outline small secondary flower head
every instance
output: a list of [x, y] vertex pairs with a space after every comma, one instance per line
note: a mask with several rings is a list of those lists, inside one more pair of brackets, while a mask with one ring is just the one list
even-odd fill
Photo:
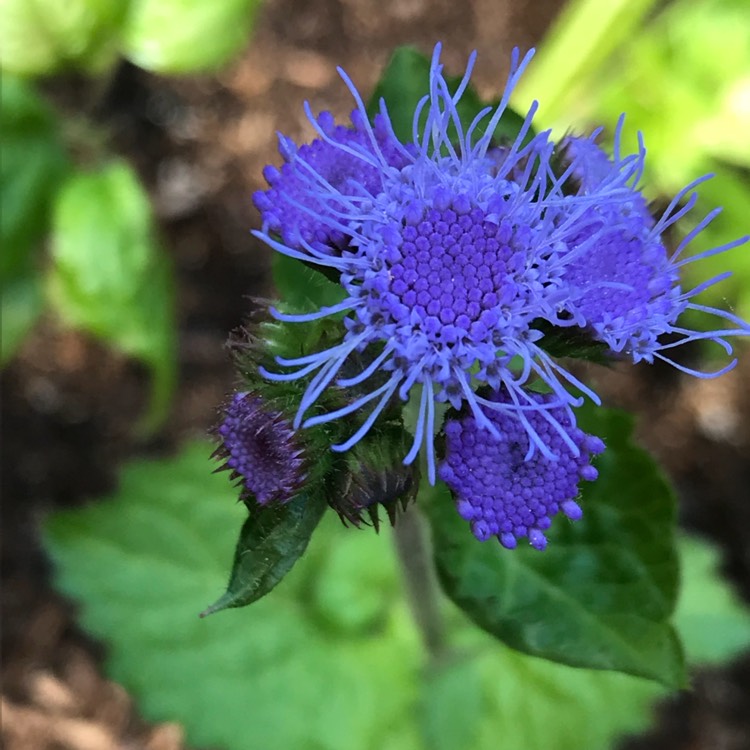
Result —
[[[438, 475], [451, 488], [459, 515], [470, 523], [473, 535], [483, 542], [495, 535], [506, 548], [515, 548], [520, 538], [527, 537], [531, 545], [540, 550], [546, 548], [547, 540], [544, 531], [550, 527], [552, 517], [560, 512], [573, 520], [581, 519], [582, 511], [576, 500], [580, 480], [594, 481], [598, 471], [590, 464], [591, 456], [603, 452], [605, 444], [597, 437], [585, 434], [559, 409], [544, 410], [551, 402], [551, 397], [533, 393], [531, 397], [541, 408], [527, 415], [530, 427], [542, 436], [554, 455], [552, 460], [538, 451], [528, 458], [530, 440], [527, 428], [512, 414], [493, 412], [491, 418], [496, 428], [498, 437], [488, 435], [471, 414], [447, 420], [445, 427], [446, 445], [445, 461], [439, 466]], [[493, 393], [491, 400], [499, 402], [507, 401], [507, 394]], [[561, 424], [566, 432], [558, 431]]]
[[[629, 193], [612, 200], [602, 200], [587, 210], [588, 222], [564, 239], [568, 250], [563, 278], [568, 294], [564, 307], [576, 324], [588, 328], [615, 353], [624, 353], [637, 362], [643, 360], [650, 362], [656, 357], [699, 377], [706, 375], [676, 364], [664, 351], [696, 339], [711, 339], [731, 353], [731, 347], [724, 337], [748, 332], [748, 325], [730, 313], [694, 303], [693, 297], [730, 274], [722, 274], [692, 290], [683, 291], [680, 285], [681, 266], [740, 245], [746, 241], [746, 237], [684, 260], [681, 255], [687, 244], [719, 214], [719, 209], [712, 211], [684, 239], [673, 254], [669, 254], [663, 239], [664, 232], [694, 207], [697, 197], [694, 188], [709, 177], [701, 177], [681, 191], [656, 221], [637, 186], [646, 156], [642, 141], [636, 158], [638, 168], [634, 173], [628, 163], [633, 157], [622, 157], [620, 144], [624, 120], [621, 116], [615, 132], [614, 155], [612, 159], [596, 144], [597, 130], [590, 138], [566, 137], [560, 144], [576, 194], [596, 193], [599, 185], [613, 173], [625, 169], [630, 172]], [[740, 327], [700, 333], [677, 326], [678, 317], [687, 309], [699, 310], [731, 322]], [[733, 361], [714, 375], [720, 374], [735, 366]], [[668, 343], [663, 343], [663, 334], [673, 334]]]
[[285, 162], [280, 169], [269, 165], [264, 170], [264, 176], [271, 188], [266, 191], [257, 191], [253, 197], [256, 207], [263, 213], [264, 229], [277, 234], [292, 247], [307, 243], [321, 253], [341, 252], [348, 247], [348, 233], [341, 231], [340, 223], [349, 224], [348, 217], [342, 216], [335, 222], [327, 221], [327, 206], [325, 194], [311, 188], [311, 180], [317, 181], [335, 190], [346, 190], [352, 188], [366, 195], [377, 195], [382, 187], [379, 167], [362, 161], [357, 152], [364, 149], [374, 155], [369, 132], [374, 134], [378, 150], [391, 166], [398, 167], [405, 165], [401, 147], [392, 140], [387, 126], [381, 116], [374, 117], [374, 126], [371, 130], [359, 109], [351, 113], [352, 127], [336, 125], [331, 112], [322, 112], [315, 120], [317, 127], [326, 137], [298, 147], [289, 139], [279, 133], [279, 151]]
[[241, 479], [243, 489], [242, 498], [255, 498], [259, 504], [282, 503], [291, 499], [300, 489], [306, 477], [304, 452], [291, 425], [280, 412], [268, 408], [261, 396], [249, 393], [237, 393], [233, 397], [217, 430], [222, 443], [215, 455], [226, 459], [224, 468], [232, 470], [232, 478]]
[[[542, 325], [585, 327], [617, 353], [651, 361], [676, 343], [659, 344], [660, 334], [677, 333], [684, 341], [709, 337], [731, 351], [726, 335], [750, 333], [750, 327], [730, 314], [698, 306], [691, 298], [706, 285], [685, 294], [678, 284], [679, 256], [686, 244], [714, 217], [711, 213], [668, 258], [660, 235], [695, 203], [676, 208], [698, 181], [681, 192], [661, 219], [653, 221], [637, 188], [646, 151], [621, 156], [618, 143], [613, 161], [590, 139], [567, 139], [560, 154], [546, 132], [530, 137], [536, 103], [530, 108], [513, 142], [492, 142], [515, 85], [533, 55], [513, 52], [511, 71], [499, 106], [482, 110], [466, 128], [457, 107], [468, 85], [475, 58], [471, 56], [464, 79], [453, 89], [444, 78], [437, 45], [430, 68], [429, 91], [414, 112], [412, 140], [404, 144], [395, 136], [384, 101], [372, 126], [361, 98], [348, 76], [340, 71], [357, 104], [350, 129], [335, 126], [329, 115], [307, 115], [319, 137], [301, 149], [282, 137], [283, 168], [266, 172], [271, 188], [254, 196], [263, 218], [263, 230], [254, 234], [278, 252], [317, 266], [339, 279], [343, 301], [302, 315], [271, 310], [277, 320], [301, 323], [341, 314], [342, 337], [328, 348], [293, 358], [276, 358], [286, 372], [260, 371], [277, 383], [310, 377], [293, 423], [297, 429], [363, 413], [349, 439], [332, 447], [339, 452], [352, 449], [396, 398], [418, 401], [414, 440], [404, 459], [409, 464], [424, 450], [430, 482], [435, 480], [435, 402], [447, 401], [456, 409], [466, 406], [479, 427], [499, 440], [498, 417], [510, 414], [531, 440], [526, 455], [554, 460], [554, 450], [526, 415], [540, 411], [556, 433], [565, 432], [583, 393], [599, 404], [597, 396], [545, 352]], [[678, 327], [675, 320], [687, 308], [704, 309], [740, 327], [701, 335]], [[327, 413], [307, 414], [328, 387], [351, 394], [347, 403]], [[542, 405], [524, 387], [532, 380], [542, 381], [553, 395]], [[490, 401], [477, 392], [482, 387], [504, 391], [508, 398]]]

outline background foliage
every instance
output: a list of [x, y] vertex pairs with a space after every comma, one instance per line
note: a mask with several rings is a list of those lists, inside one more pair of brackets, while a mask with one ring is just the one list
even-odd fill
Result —
[[[684, 234], [715, 206], [722, 206], [725, 213], [690, 245], [694, 253], [726, 243], [749, 231], [746, 207], [750, 201], [750, 38], [750, 10], [745, 0], [676, 0], [662, 5], [650, 0], [611, 2], [603, 12], [596, 0], [572, 0], [547, 37], [527, 75], [521, 80], [515, 101], [524, 105], [537, 98], [540, 102], [539, 121], [561, 133], [571, 127], [585, 129], [604, 124], [611, 135], [620, 113], [627, 113], [624, 147], [635, 151], [638, 130], [644, 133], [648, 153], [644, 183], [647, 196], [655, 200], [673, 194], [697, 177], [710, 172], [716, 177], [700, 187], [698, 205], [679, 229]], [[731, 267], [735, 277], [702, 295], [709, 305], [730, 305], [742, 318], [750, 318], [750, 253], [743, 246], [686, 269], [688, 284], [695, 285]]]
[[[623, 733], [642, 730], [649, 722], [648, 705], [665, 691], [653, 682], [618, 673], [574, 668], [518, 653], [484, 634], [446, 600], [451, 651], [441, 662], [427, 665], [400, 583], [389, 532], [343, 528], [332, 513], [317, 531], [305, 556], [273, 593], [245, 610], [230, 610], [199, 620], [198, 613], [224, 589], [236, 530], [244, 514], [224, 476], [209, 473], [209, 444], [195, 443], [172, 461], [134, 463], [124, 470], [117, 495], [84, 509], [55, 514], [46, 525], [46, 538], [58, 571], [58, 586], [83, 604], [80, 613], [83, 626], [109, 643], [108, 667], [112, 675], [136, 695], [146, 716], [154, 720], [177, 719], [185, 724], [191, 744], [235, 749], [298, 750], [413, 750], [420, 747], [453, 750], [496, 748], [500, 732], [505, 750], [602, 750]], [[716, 552], [704, 542], [683, 537], [679, 546], [684, 579], [675, 619], [691, 664], [720, 662], [750, 645], [750, 616], [716, 575]]]
[[223, 65], [246, 44], [258, 0], [204, 3], [187, 0], [74, 0], [63, 5], [45, 0], [1, 0], [0, 63], [3, 76], [0, 122], [2, 126], [2, 199], [0, 227], [3, 250], [0, 280], [3, 284], [0, 364], [7, 364], [48, 305], [71, 326], [84, 330], [149, 366], [153, 374], [152, 402], [140, 428], [149, 433], [165, 420], [174, 388], [176, 351], [172, 272], [159, 241], [149, 198], [132, 166], [111, 154], [108, 133], [92, 117], [98, 101], [91, 102], [89, 114], [58, 113], [38, 95], [31, 79], [58, 74], [82, 74], [99, 79], [93, 90], [103, 95], [123, 56], [147, 70], [165, 74], [205, 72]]

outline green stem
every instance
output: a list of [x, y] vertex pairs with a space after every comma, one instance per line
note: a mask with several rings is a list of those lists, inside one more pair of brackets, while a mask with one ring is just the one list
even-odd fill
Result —
[[406, 591], [412, 612], [427, 652], [432, 661], [438, 660], [446, 651], [445, 630], [440, 605], [440, 596], [433, 564], [429, 538], [423, 518], [416, 505], [412, 503], [404, 512], [397, 517], [394, 530], [394, 540], [404, 578]]

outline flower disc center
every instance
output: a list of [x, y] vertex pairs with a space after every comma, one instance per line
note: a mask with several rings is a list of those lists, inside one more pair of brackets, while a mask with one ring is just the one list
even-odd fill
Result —
[[501, 306], [517, 298], [519, 286], [514, 271], [516, 230], [511, 222], [470, 203], [466, 196], [459, 195], [446, 205], [411, 205], [405, 213], [398, 235], [387, 244], [383, 256], [386, 260], [373, 287], [376, 291], [369, 300], [397, 329], [407, 325], [412, 334], [418, 328], [432, 344], [454, 344], [457, 340], [486, 343], [501, 319]]

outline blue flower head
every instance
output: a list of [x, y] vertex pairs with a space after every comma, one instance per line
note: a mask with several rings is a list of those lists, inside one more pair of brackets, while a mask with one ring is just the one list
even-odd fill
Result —
[[[614, 157], [610, 158], [595, 142], [599, 130], [589, 138], [567, 137], [560, 144], [578, 195], [596, 193], [600, 184], [614, 172], [627, 171], [630, 175], [628, 192], [614, 200], [600, 202], [588, 210], [587, 221], [566, 238], [567, 251], [564, 277], [567, 295], [564, 307], [576, 324], [588, 328], [597, 339], [607, 344], [613, 353], [624, 353], [635, 361], [661, 359], [691, 374], [705, 376], [674, 362], [665, 351], [696, 339], [712, 339], [731, 353], [731, 347], [724, 337], [748, 332], [748, 325], [730, 313], [698, 304], [693, 299], [699, 292], [731, 275], [725, 273], [689, 291], [682, 291], [680, 284], [680, 268], [707, 256], [720, 253], [744, 243], [747, 237], [684, 259], [682, 254], [688, 243], [720, 213], [720, 209], [713, 210], [681, 242], [674, 253], [669, 254], [663, 239], [664, 232], [694, 207], [697, 197], [693, 189], [710, 177], [697, 179], [680, 191], [660, 217], [654, 218], [637, 186], [643, 167], [645, 152], [642, 142], [635, 158], [636, 171], [628, 165], [635, 157], [621, 157], [620, 142], [624, 120], [621, 116], [615, 132]], [[706, 333], [692, 331], [677, 325], [678, 318], [687, 309], [700, 310], [730, 322], [740, 327]], [[716, 376], [732, 368], [737, 361], [731, 360]], [[663, 334], [672, 334], [668, 343], [663, 343]]]
[[390, 138], [389, 131], [381, 116], [376, 117], [372, 129], [358, 109], [351, 114], [352, 127], [337, 126], [330, 112], [322, 112], [314, 121], [317, 130], [326, 136], [298, 148], [289, 138], [279, 135], [279, 151], [285, 161], [280, 170], [270, 165], [264, 169], [264, 175], [271, 188], [266, 191], [257, 191], [253, 197], [257, 208], [262, 212], [265, 230], [275, 233], [292, 246], [308, 245], [325, 254], [334, 249], [338, 252], [347, 248], [350, 236], [339, 224], [346, 226], [350, 223], [347, 216], [340, 216], [336, 222], [328, 221], [326, 204], [319, 192], [310, 187], [311, 174], [321, 178], [325, 184], [336, 190], [353, 186], [364, 194], [377, 195], [381, 188], [381, 173], [379, 166], [364, 162], [358, 154], [351, 151], [352, 146], [371, 151], [370, 133], [374, 134], [379, 153], [394, 167], [404, 166], [404, 160], [400, 145]]
[[[414, 111], [412, 141], [405, 143], [396, 138], [384, 101], [372, 124], [354, 84], [340, 71], [356, 102], [351, 127], [336, 126], [329, 114], [307, 115], [318, 137], [300, 149], [281, 136], [282, 167], [265, 172], [271, 188], [253, 198], [263, 217], [263, 230], [254, 234], [278, 252], [316, 266], [341, 284], [343, 301], [302, 315], [271, 310], [277, 320], [300, 323], [340, 315], [342, 336], [332, 345], [296, 358], [276, 358], [285, 372], [262, 371], [266, 378], [279, 382], [310, 378], [293, 422], [296, 430], [357, 414], [352, 436], [332, 449], [345, 452], [357, 443], [393, 401], [414, 399], [416, 418], [413, 441], [404, 459], [408, 465], [423, 450], [431, 483], [435, 481], [436, 401], [467, 411], [475, 428], [496, 442], [520, 429], [527, 437], [523, 458], [555, 461], [561, 444], [579, 461], [584, 456], [572, 411], [584, 394], [599, 403], [596, 395], [544, 351], [544, 331], [552, 326], [580, 326], [616, 353], [650, 361], [675, 343], [659, 344], [662, 333], [678, 333], [683, 341], [710, 337], [729, 350], [726, 335], [750, 332], [750, 327], [725, 312], [709, 310], [741, 327], [705, 334], [686, 331], [675, 324], [679, 314], [697, 303], [679, 285], [680, 252], [713, 215], [696, 227], [670, 258], [664, 247], [661, 234], [695, 203], [687, 187], [658, 221], [652, 218], [637, 188], [645, 152], [608, 157], [590, 137], [553, 144], [548, 132], [532, 135], [533, 104], [512, 143], [492, 140], [515, 85], [533, 55], [513, 52], [510, 75], [498, 107], [485, 109], [465, 128], [456, 109], [469, 83], [475, 55], [458, 87], [451, 87], [443, 76], [438, 44], [430, 67], [429, 92]], [[342, 406], [326, 413], [311, 409], [329, 387], [352, 394]], [[523, 523], [504, 533], [521, 537], [523, 526], [541, 531], [544, 518], [556, 512], [550, 505], [541, 509], [535, 526]], [[526, 387], [534, 381], [550, 394], [541, 399]], [[504, 393], [502, 398], [485, 398], [486, 390]]]
[[[575, 501], [580, 480], [594, 481], [598, 472], [590, 463], [590, 457], [604, 451], [604, 443], [597, 437], [585, 434], [570, 421], [570, 416], [552, 409], [552, 416], [566, 429], [559, 433], [554, 424], [547, 420], [545, 411], [531, 412], [527, 418], [555, 455], [554, 461], [537, 450], [531, 458], [527, 458], [530, 439], [524, 425], [510, 414], [496, 411], [489, 413], [499, 437], [488, 436], [471, 414], [447, 420], [445, 426], [446, 448], [444, 462], [439, 466], [438, 475], [449, 486], [455, 498], [459, 515], [471, 523], [472, 532], [482, 542], [495, 535], [506, 548], [515, 548], [519, 538], [528, 537], [531, 545], [540, 550], [545, 548], [547, 543], [544, 531], [550, 527], [552, 517], [560, 511], [573, 521], [581, 518], [582, 510]], [[533, 393], [532, 398], [541, 406], [549, 402], [551, 397]], [[491, 395], [491, 400], [500, 403], [508, 401], [505, 394], [497, 392]]]

